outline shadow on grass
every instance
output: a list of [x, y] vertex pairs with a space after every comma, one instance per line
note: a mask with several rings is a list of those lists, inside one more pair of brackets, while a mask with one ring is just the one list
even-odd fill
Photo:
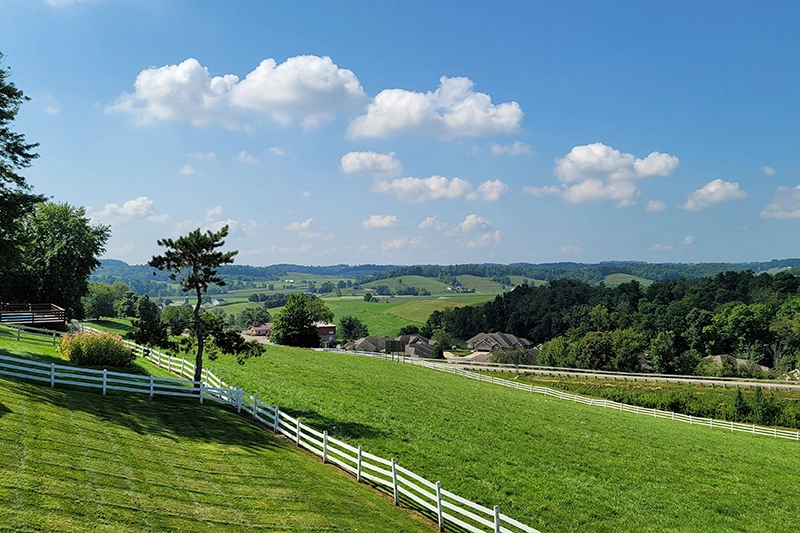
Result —
[[55, 389], [2, 376], [3, 387], [23, 396], [33, 403], [47, 403], [54, 407], [83, 412], [96, 417], [108, 423], [121, 426], [138, 434], [164, 438], [176, 441], [183, 439], [206, 443], [242, 446], [257, 449], [279, 446], [279, 438], [225, 407], [207, 400], [202, 406], [197, 400], [157, 397], [152, 400], [146, 395], [116, 393], [105, 396], [101, 394], [66, 386]]
[[11, 413], [11, 410], [7, 408], [4, 404], [0, 403], [0, 417], [1, 417], [6, 414]]
[[368, 425], [331, 418], [314, 411], [308, 411], [294, 410], [287, 408], [280, 408], [292, 417], [301, 417], [303, 423], [311, 426], [319, 431], [327, 431], [331, 437], [352, 439], [373, 438], [386, 436], [386, 432]]

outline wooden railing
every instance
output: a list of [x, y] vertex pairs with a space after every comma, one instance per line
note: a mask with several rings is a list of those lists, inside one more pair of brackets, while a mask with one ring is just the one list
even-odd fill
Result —
[[0, 303], [0, 323], [7, 324], [49, 324], [64, 323], [66, 316], [64, 309], [54, 304]]

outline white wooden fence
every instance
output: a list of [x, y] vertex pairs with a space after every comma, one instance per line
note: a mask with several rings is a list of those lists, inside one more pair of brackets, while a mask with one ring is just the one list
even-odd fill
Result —
[[700, 426], [787, 439], [800, 441], [800, 430], [793, 431], [701, 417], [697, 417], [650, 408], [645, 408], [602, 399], [589, 398], [545, 387], [536, 386], [486, 375], [458, 368], [445, 364], [432, 363], [428, 361], [409, 357], [399, 358], [386, 354], [370, 352], [356, 352], [330, 348], [323, 351], [399, 361], [429, 368], [465, 377], [469, 379], [490, 383], [532, 393], [536, 393], [578, 403], [658, 418], [674, 420]]
[[[202, 382], [193, 382], [194, 365], [182, 358], [174, 357], [160, 351], [124, 341], [136, 354], [149, 360], [158, 366], [189, 379], [156, 378], [152, 376], [127, 374], [36, 362], [0, 355], [0, 374], [48, 383], [52, 388], [59, 384], [101, 389], [104, 395], [110, 390], [150, 394], [151, 398], [157, 395], [196, 398], [201, 402], [211, 400], [234, 406], [238, 413], [244, 411], [276, 433], [287, 437], [297, 445], [321, 457], [324, 462], [331, 463], [354, 475], [359, 482], [366, 481], [383, 488], [393, 495], [395, 505], [402, 505], [419, 510], [435, 519], [441, 531], [453, 526], [474, 533], [539, 533], [537, 530], [501, 513], [498, 505], [491, 508], [470, 501], [444, 489], [439, 481], [434, 483], [399, 465], [395, 457], [390, 460], [365, 452], [361, 446], [350, 445], [314, 428], [247, 393], [238, 388], [233, 388], [206, 369], [202, 370]], [[106, 333], [88, 326], [82, 326], [83, 330], [99, 333]]]

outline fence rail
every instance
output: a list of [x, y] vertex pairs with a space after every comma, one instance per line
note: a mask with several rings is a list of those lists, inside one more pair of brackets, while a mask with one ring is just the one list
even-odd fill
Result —
[[385, 354], [370, 352], [356, 352], [330, 348], [322, 351], [400, 361], [453, 374], [479, 381], [539, 394], [573, 402], [652, 417], [673, 420], [700, 426], [726, 430], [800, 441], [800, 430], [796, 431], [733, 422], [689, 415], [649, 408], [645, 408], [602, 399], [589, 398], [545, 387], [530, 385], [482, 374], [440, 363], [433, 363], [427, 360], [406, 357], [401, 359]]
[[[392, 493], [395, 504], [424, 510], [436, 518], [440, 530], [457, 528], [474, 533], [541, 533], [535, 529], [501, 513], [498, 506], [488, 508], [443, 489], [440, 482], [434, 483], [399, 465], [396, 458], [386, 459], [367, 452], [362, 447], [349, 444], [303, 423], [301, 418], [295, 418], [241, 390], [230, 386], [207, 369], [203, 369], [201, 382], [190, 381], [194, 374], [194, 365], [183, 359], [128, 341], [124, 341], [138, 356], [146, 358], [158, 366], [189, 379], [164, 379], [32, 362], [8, 357], [0, 357], [0, 373], [50, 383], [52, 388], [57, 384], [65, 384], [110, 390], [118, 390], [156, 395], [181, 396], [196, 398], [202, 403], [206, 399], [233, 406], [239, 412], [245, 412], [280, 435], [285, 436], [299, 446], [350, 473], [360, 482], [368, 482]], [[80, 329], [97, 333], [107, 333], [83, 324]]]

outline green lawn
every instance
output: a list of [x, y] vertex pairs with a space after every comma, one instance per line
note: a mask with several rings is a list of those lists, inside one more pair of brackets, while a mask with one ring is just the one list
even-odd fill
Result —
[[104, 396], [94, 393], [48, 388], [0, 377], [0, 531], [138, 532], [143, 531], [219, 532], [228, 531], [384, 531], [434, 531], [424, 520], [392, 505], [387, 498], [271, 434], [234, 413], [217, 406], [177, 400], [150, 400], [145, 396]]
[[271, 346], [265, 355], [242, 366], [225, 356], [209, 364], [214, 372], [226, 380], [342, 439], [363, 444], [366, 450], [384, 457], [397, 457], [400, 463], [457, 494], [489, 506], [499, 504], [503, 512], [545, 532], [758, 532], [797, 531], [800, 446], [797, 442], [719, 431], [591, 407], [482, 383], [418, 367], [366, 358]]
[[324, 299], [325, 304], [334, 314], [334, 322], [338, 323], [343, 316], [354, 316], [366, 324], [371, 335], [388, 336], [397, 336], [399, 329], [411, 323], [421, 327], [422, 323], [414, 322], [401, 318], [391, 313], [391, 310], [405, 304], [401, 299], [395, 299], [390, 303], [365, 302], [362, 298], [354, 298], [328, 298]]
[[493, 299], [494, 295], [454, 295], [445, 299], [419, 299], [415, 298], [389, 310], [388, 312], [401, 318], [417, 323], [425, 323], [432, 312], [438, 310], [443, 310], [447, 308], [475, 305], [489, 301]]
[[629, 281], [635, 280], [639, 282], [643, 287], [647, 287], [653, 283], [653, 280], [643, 278], [627, 274], [619, 273], [611, 274], [605, 277], [604, 280], [605, 285], [611, 287], [615, 287], [621, 284], [631, 282]]

